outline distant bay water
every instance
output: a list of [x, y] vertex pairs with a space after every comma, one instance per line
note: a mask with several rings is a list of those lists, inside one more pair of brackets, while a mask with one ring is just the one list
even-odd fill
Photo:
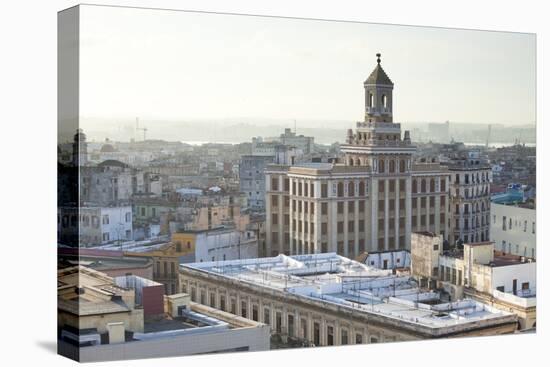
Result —
[[[205, 144], [234, 144], [232, 145], [243, 143], [245, 142], [233, 141], [212, 141], [190, 140], [184, 140], [186, 141], [181, 141], [182, 143], [195, 146], [199, 146]], [[488, 145], [493, 148], [497, 148], [514, 145], [514, 142], [492, 142]], [[484, 143], [464, 142], [465, 145], [470, 146], [484, 146]], [[537, 143], [525, 143], [524, 145], [527, 147], [535, 147]]]

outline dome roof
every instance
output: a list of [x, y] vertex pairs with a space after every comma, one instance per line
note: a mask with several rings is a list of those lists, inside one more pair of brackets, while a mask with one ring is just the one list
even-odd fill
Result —
[[105, 153], [115, 152], [117, 151], [113, 145], [109, 144], [104, 144], [101, 148], [100, 152]]
[[117, 160], [109, 159], [110, 160], [106, 160], [98, 164], [99, 167], [118, 167], [125, 168], [129, 167], [128, 165], [122, 162]]

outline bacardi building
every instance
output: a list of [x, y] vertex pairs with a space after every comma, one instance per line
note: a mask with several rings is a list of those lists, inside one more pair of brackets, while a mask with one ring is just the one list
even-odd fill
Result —
[[309, 163], [290, 166], [280, 165], [269, 165], [266, 170], [266, 246], [264, 255], [271, 256], [281, 253], [289, 255], [334, 252], [352, 258], [366, 251], [385, 251], [397, 249], [410, 249], [411, 232], [427, 231], [443, 235], [445, 239], [452, 240], [454, 236], [448, 237], [452, 214], [449, 208], [450, 171], [433, 158], [415, 162], [412, 156], [416, 149], [407, 130], [402, 137], [401, 124], [393, 122], [393, 83], [383, 69], [377, 53], [377, 65], [364, 83], [365, 95], [365, 112], [364, 121], [358, 122], [355, 131], [348, 129], [346, 143], [340, 146], [344, 156], [341, 163]]

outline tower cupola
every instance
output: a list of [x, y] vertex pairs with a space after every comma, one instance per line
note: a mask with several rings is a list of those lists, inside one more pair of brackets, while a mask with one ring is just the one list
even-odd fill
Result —
[[364, 83], [365, 93], [365, 122], [393, 122], [392, 110], [393, 98], [393, 83], [381, 66], [381, 54], [377, 52], [377, 65]]

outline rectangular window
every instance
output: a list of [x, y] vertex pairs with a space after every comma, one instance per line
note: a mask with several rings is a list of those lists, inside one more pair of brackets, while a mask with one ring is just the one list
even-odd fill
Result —
[[327, 345], [330, 346], [334, 345], [334, 328], [331, 326], [327, 326]]
[[243, 318], [247, 318], [247, 303], [246, 301], [242, 301], [241, 304], [241, 315]]
[[365, 200], [360, 200], [358, 204], [359, 208], [359, 213], [364, 213], [365, 211], [365, 207], [366, 203]]
[[253, 305], [252, 308], [252, 319], [255, 321], [259, 321], [258, 314], [258, 307], [257, 305]]
[[347, 345], [348, 343], [348, 331], [344, 329], [342, 329], [341, 332], [341, 345]]
[[316, 322], [314, 322], [313, 327], [313, 342], [315, 346], [319, 346], [320, 344], [320, 323]]
[[324, 202], [322, 203], [321, 204], [321, 214], [323, 215], [327, 215], [328, 213], [328, 203]]
[[288, 327], [288, 336], [293, 337], [294, 335], [294, 315], [290, 314], [288, 314], [288, 321], [287, 319]]
[[326, 183], [322, 183], [321, 186], [321, 197], [324, 198], [328, 197], [328, 185]]

